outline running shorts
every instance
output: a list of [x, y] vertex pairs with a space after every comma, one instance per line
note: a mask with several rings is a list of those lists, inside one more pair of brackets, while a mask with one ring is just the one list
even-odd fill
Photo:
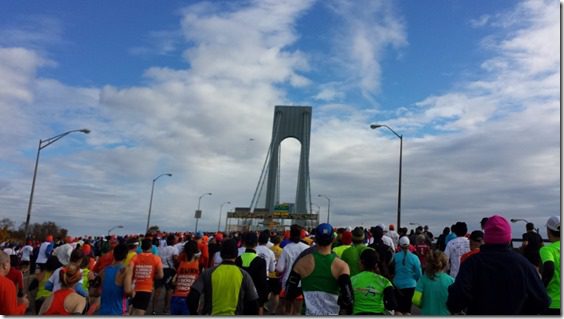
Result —
[[132, 300], [132, 305], [134, 308], [146, 311], [149, 305], [152, 293], [150, 292], [145, 292], [139, 291], [141, 292], [135, 292], [135, 295]]
[[279, 295], [282, 289], [281, 282], [280, 278], [269, 278], [268, 281], [269, 287], [269, 291], [274, 295]]

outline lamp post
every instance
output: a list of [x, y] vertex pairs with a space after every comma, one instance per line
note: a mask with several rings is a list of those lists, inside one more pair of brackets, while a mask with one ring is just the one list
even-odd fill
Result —
[[154, 178], [152, 182], [152, 186], [150, 198], [150, 202], [148, 214], [146, 230], [146, 232], [147, 234], [150, 226], [150, 221], [152, 206], [153, 197], [154, 191], [155, 183], [159, 178], [163, 176], [167, 176], [171, 177], [173, 175], [170, 173], [164, 173]]
[[122, 225], [118, 225], [116, 226], [115, 226], [109, 229], [108, 232], [108, 236], [110, 236], [111, 231], [117, 228], [121, 229], [125, 227]]
[[225, 202], [220, 205], [219, 215], [218, 224], [217, 232], [221, 231], [220, 230], [220, 226], [222, 215], [222, 210], [224, 205], [227, 204], [231, 204], [230, 200]]
[[[199, 220], [201, 217], [201, 213], [200, 206], [201, 200], [204, 196], [208, 195], [210, 196], [212, 195], [211, 191], [210, 193], [205, 193], [200, 196], [199, 197], [198, 201], [198, 205], [196, 213], [196, 218], [195, 233], [197, 232], [198, 228], [198, 224]], [[200, 214], [200, 216], [197, 215]]]
[[38, 148], [37, 152], [35, 165], [31, 191], [28, 206], [24, 234], [27, 235], [29, 226], [31, 212], [35, 185], [38, 167], [38, 163], [41, 150], [46, 147], [57, 141], [67, 135], [74, 132], [80, 132], [86, 134], [90, 133], [90, 129], [79, 129], [75, 130], [71, 130], [52, 137], [44, 140], [39, 140]]
[[401, 183], [402, 177], [402, 157], [403, 139], [403, 135], [396, 133], [393, 129], [386, 125], [376, 124], [371, 124], [370, 127], [372, 129], [376, 129], [382, 127], [384, 127], [388, 129], [397, 136], [400, 140], [400, 148], [399, 167], [399, 171], [398, 192], [397, 215], [397, 228], [399, 229], [401, 226], [400, 222], [401, 220], [401, 189], [402, 181]]
[[318, 194], [318, 197], [322, 197], [326, 199], [327, 199], [328, 203], [328, 208], [327, 212], [328, 210], [327, 217], [327, 224], [331, 223], [330, 222], [330, 207], [331, 201], [329, 197], [325, 195], [321, 194]]

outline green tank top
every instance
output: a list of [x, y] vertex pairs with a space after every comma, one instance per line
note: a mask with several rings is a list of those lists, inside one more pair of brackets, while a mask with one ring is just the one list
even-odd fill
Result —
[[332, 294], [339, 294], [339, 287], [337, 281], [333, 276], [331, 270], [331, 266], [337, 254], [333, 253], [326, 255], [321, 255], [316, 251], [312, 253], [315, 263], [315, 267], [312, 273], [308, 276], [302, 279], [302, 291], [317, 291], [326, 292]]

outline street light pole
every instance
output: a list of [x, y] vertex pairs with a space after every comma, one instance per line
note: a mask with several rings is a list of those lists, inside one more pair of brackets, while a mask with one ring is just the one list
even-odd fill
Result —
[[328, 208], [327, 212], [328, 210], [327, 217], [327, 224], [331, 223], [330, 222], [330, 207], [331, 201], [329, 197], [325, 195], [321, 194], [318, 194], [318, 197], [322, 197], [326, 199], [327, 199], [328, 203]]
[[385, 127], [388, 129], [400, 139], [400, 147], [399, 168], [398, 191], [397, 215], [397, 227], [399, 230], [401, 223], [400, 225], [401, 219], [401, 198], [402, 176], [402, 159], [403, 139], [403, 135], [396, 133], [393, 129], [386, 125], [374, 124], [373, 124], [369, 126], [372, 129], [376, 129], [381, 127]]
[[231, 204], [230, 200], [225, 202], [220, 205], [219, 215], [217, 231], [218, 233], [220, 230], [220, 226], [222, 215], [222, 210], [224, 205], [227, 204]]
[[45, 140], [39, 140], [33, 177], [32, 182], [32, 186], [29, 200], [25, 225], [24, 233], [27, 237], [28, 232], [31, 212], [35, 185], [38, 168], [38, 163], [40, 155], [40, 151], [44, 148], [48, 146], [62, 138], [67, 135], [74, 132], [80, 132], [86, 134], [90, 133], [90, 129], [80, 129], [76, 130], [71, 130], [52, 137]]
[[152, 182], [152, 188], [150, 198], [150, 203], [148, 213], [147, 223], [146, 228], [146, 232], [144, 233], [148, 233], [150, 225], [150, 221], [152, 206], [153, 197], [154, 191], [155, 183], [159, 178], [163, 176], [167, 176], [171, 177], [173, 175], [170, 173], [164, 173], [154, 178]]
[[121, 225], [116, 225], [118, 226], [115, 226], [109, 229], [108, 232], [108, 236], [110, 236], [111, 231], [117, 228], [121, 229], [125, 226]]
[[[200, 211], [200, 206], [201, 200], [204, 196], [209, 195], [211, 196], [212, 195], [211, 191], [210, 193], [205, 193], [200, 196], [199, 195], [198, 204], [197, 212]], [[198, 228], [198, 223], [200, 218], [196, 218], [195, 233], [197, 232]]]
[[[514, 223], [521, 221], [527, 224], [530, 223], [528, 220], [524, 219], [510, 219], [511, 222]], [[538, 233], [539, 233], [539, 229], [537, 228], [534, 230]]]

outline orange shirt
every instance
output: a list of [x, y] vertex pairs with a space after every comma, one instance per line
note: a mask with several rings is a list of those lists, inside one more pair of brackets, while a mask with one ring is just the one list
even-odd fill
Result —
[[188, 296], [190, 289], [192, 285], [199, 276], [199, 264], [198, 259], [194, 261], [182, 261], [179, 266], [177, 270], [176, 277], [176, 287], [173, 296], [186, 297]]
[[135, 287], [135, 291], [152, 292], [153, 290], [154, 277], [158, 269], [163, 267], [160, 257], [156, 256], [151, 253], [141, 253], [136, 256], [131, 260], [131, 264], [133, 267], [133, 279]]
[[4, 276], [0, 276], [0, 315], [17, 315], [21, 316], [25, 314], [26, 310], [25, 304], [17, 304], [17, 293], [16, 288], [13, 282], [9, 279]]
[[481, 249], [477, 248], [466, 253], [461, 256], [460, 263], [462, 263], [471, 256], [480, 252], [480, 250]]
[[100, 273], [105, 267], [111, 265], [113, 261], [113, 251], [110, 251], [105, 254], [99, 257], [92, 270], [96, 273]]

